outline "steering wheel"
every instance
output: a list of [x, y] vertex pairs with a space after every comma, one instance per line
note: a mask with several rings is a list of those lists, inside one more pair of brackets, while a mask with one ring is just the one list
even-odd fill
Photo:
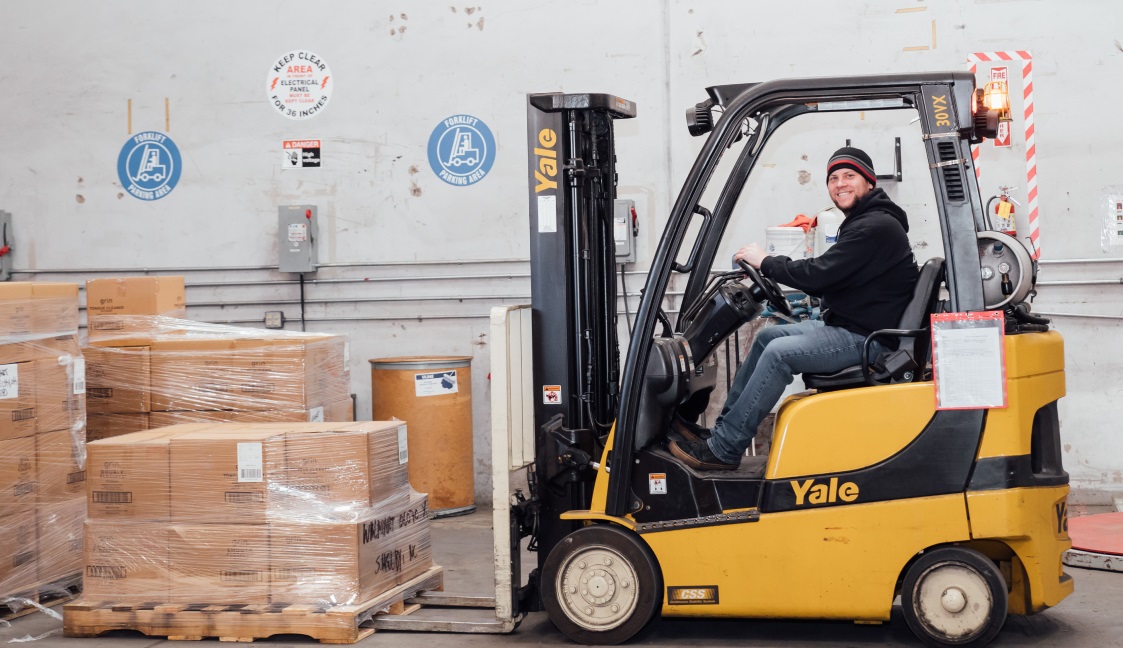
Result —
[[747, 275], [754, 285], [750, 289], [750, 294], [757, 302], [766, 301], [776, 311], [788, 317], [792, 316], [791, 306], [774, 280], [763, 276], [760, 272], [743, 260], [739, 260], [738, 265]]

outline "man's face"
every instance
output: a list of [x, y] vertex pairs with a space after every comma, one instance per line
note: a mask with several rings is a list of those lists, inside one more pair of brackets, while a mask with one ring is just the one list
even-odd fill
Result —
[[861, 199], [871, 192], [873, 187], [866, 179], [853, 169], [841, 168], [830, 174], [827, 181], [828, 191], [833, 202], [841, 210], [848, 212]]

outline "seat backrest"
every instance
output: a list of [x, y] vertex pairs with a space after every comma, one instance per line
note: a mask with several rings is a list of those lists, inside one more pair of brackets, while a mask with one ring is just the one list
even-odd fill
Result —
[[[912, 298], [901, 316], [899, 329], [929, 329], [930, 315], [934, 312], [939, 298], [939, 288], [944, 279], [945, 261], [940, 257], [933, 257], [926, 261], [921, 268]], [[914, 359], [919, 367], [923, 368], [927, 361], [931, 334], [908, 338], [901, 338], [899, 348], [911, 350]]]

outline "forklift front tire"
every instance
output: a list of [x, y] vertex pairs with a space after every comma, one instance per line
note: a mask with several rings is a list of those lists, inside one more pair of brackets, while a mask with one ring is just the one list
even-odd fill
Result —
[[961, 547], [945, 547], [928, 552], [915, 562], [906, 572], [901, 591], [902, 612], [911, 630], [926, 644], [934, 648], [962, 647], [977, 648], [987, 645], [1002, 628], [1007, 615], [1008, 597], [1005, 581], [994, 562], [978, 551]]
[[563, 538], [550, 553], [543, 567], [541, 582], [541, 594], [544, 606], [552, 623], [571, 640], [582, 644], [614, 645], [628, 640], [645, 627], [662, 608], [662, 573], [650, 548], [633, 533], [612, 525], [600, 524], [579, 529]]

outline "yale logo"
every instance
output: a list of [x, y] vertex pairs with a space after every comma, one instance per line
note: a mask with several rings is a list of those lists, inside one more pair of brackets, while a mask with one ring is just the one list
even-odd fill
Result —
[[936, 126], [951, 127], [950, 116], [948, 111], [947, 98], [945, 94], [940, 96], [932, 96], [933, 109], [936, 120]]
[[668, 605], [685, 605], [718, 604], [718, 586], [691, 586], [689, 587], [668, 587], [667, 598]]
[[557, 142], [557, 135], [552, 129], [544, 128], [539, 132], [538, 137], [539, 147], [534, 148], [534, 155], [538, 156], [538, 167], [535, 171], [535, 177], [538, 183], [535, 188], [536, 193], [557, 188], [557, 175], [558, 171], [556, 146]]
[[837, 477], [832, 477], [828, 484], [816, 484], [814, 478], [802, 481], [791, 480], [790, 483], [796, 498], [795, 506], [802, 506], [806, 504], [816, 505], [830, 503], [835, 503], [839, 501], [852, 502], [859, 498], [859, 487], [853, 482], [845, 482], [840, 485]]
[[1057, 524], [1056, 531], [1057, 535], [1062, 536], [1066, 535], [1068, 531], [1067, 506], [1066, 500], [1063, 500], [1055, 504], [1055, 512]]

